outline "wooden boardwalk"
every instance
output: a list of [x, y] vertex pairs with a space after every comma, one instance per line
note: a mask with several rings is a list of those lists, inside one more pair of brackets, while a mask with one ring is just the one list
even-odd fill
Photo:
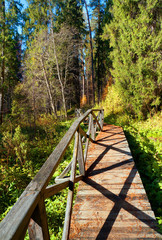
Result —
[[154, 214], [152, 210], [139, 175], [134, 163], [127, 141], [123, 132], [122, 128], [111, 125], [105, 125], [102, 132], [98, 135], [95, 143], [90, 146], [86, 165], [87, 175], [84, 180], [80, 182], [75, 204], [73, 209], [69, 240], [81, 239], [83, 240], [94, 239], [98, 240], [115, 239], [162, 239], [162, 236], [156, 232], [156, 223]]

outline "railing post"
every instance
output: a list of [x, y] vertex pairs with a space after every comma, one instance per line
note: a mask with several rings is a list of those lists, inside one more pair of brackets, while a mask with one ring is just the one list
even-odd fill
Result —
[[[86, 141], [84, 153], [84, 162], [86, 162], [88, 150], [89, 140], [89, 136], [87, 139]], [[88, 137], [90, 134], [91, 128], [91, 121], [92, 119], [89, 114], [88, 119], [88, 129], [87, 133]]]
[[66, 208], [65, 219], [63, 233], [62, 240], [68, 240], [69, 235], [70, 225], [72, 209], [73, 198], [74, 190], [75, 175], [76, 169], [76, 164], [78, 152], [79, 138], [79, 133], [80, 132], [76, 131], [75, 136], [74, 150], [73, 155], [72, 165], [71, 169], [71, 173], [69, 187], [67, 202]]
[[48, 240], [50, 239], [49, 234], [47, 220], [45, 205], [43, 197], [42, 196], [30, 220], [28, 228], [29, 236], [30, 240], [38, 240], [36, 239], [43, 240]]
[[104, 116], [104, 110], [102, 110], [104, 109], [100, 110], [100, 124], [101, 128], [103, 128], [103, 124]]
[[79, 131], [79, 143], [78, 154], [78, 158], [79, 168], [80, 174], [84, 176], [85, 174], [85, 166], [84, 162], [83, 149], [81, 135]]
[[93, 116], [91, 112], [90, 116], [91, 120], [91, 137], [93, 140], [94, 142], [95, 138], [95, 132], [94, 125]]

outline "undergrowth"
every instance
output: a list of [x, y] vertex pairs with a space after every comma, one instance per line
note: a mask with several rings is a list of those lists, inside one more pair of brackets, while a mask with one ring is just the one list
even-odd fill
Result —
[[[40, 169], [43, 164], [70, 127], [74, 119], [66, 121], [57, 121], [50, 115], [46, 116], [42, 115], [37, 121], [35, 126], [28, 125], [22, 122], [6, 121], [0, 128], [0, 136], [1, 140], [0, 145], [0, 154], [1, 158], [0, 171], [0, 221], [4, 218], [23, 191], [28, 184]], [[50, 234], [52, 240], [61, 239], [63, 223], [65, 214], [67, 192], [67, 188], [55, 195], [45, 200], [47, 214]], [[71, 160], [73, 148], [73, 143], [72, 141], [66, 152], [63, 159], [49, 184], [54, 184], [54, 180], [68, 164]], [[29, 239], [28, 234], [25, 240]]]

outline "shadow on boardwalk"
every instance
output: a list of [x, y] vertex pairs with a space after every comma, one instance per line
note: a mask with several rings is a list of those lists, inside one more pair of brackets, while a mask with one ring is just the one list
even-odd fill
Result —
[[94, 239], [98, 240], [115, 239], [162, 239], [160, 235], [157, 233], [156, 220], [149, 203], [139, 175], [135, 165], [124, 134], [121, 128], [115, 126], [109, 125], [98, 137], [96, 142], [92, 144], [88, 156], [86, 176], [79, 187], [72, 217], [72, 224], [71, 228], [70, 239]]

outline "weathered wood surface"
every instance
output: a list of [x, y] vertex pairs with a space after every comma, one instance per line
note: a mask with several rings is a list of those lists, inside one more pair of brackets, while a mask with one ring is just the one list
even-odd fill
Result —
[[[13, 240], [24, 239], [25, 234], [28, 227], [30, 238], [33, 239], [43, 239], [47, 240], [49, 237], [46, 215], [44, 201], [45, 198], [49, 197], [67, 187], [71, 187], [71, 181], [73, 184], [81, 179], [85, 174], [85, 168], [84, 164], [86, 160], [89, 140], [90, 138], [93, 142], [92, 137], [95, 139], [95, 131], [98, 123], [102, 128], [103, 124], [103, 109], [90, 109], [76, 120], [72, 125], [60, 142], [46, 161], [40, 170], [26, 188], [20, 197], [11, 210], [3, 220], [0, 224], [0, 240]], [[70, 164], [56, 180], [54, 185], [48, 187], [48, 184], [54, 173], [56, 169], [63, 157], [66, 150], [71, 142], [73, 137], [77, 132], [78, 136], [77, 147], [74, 152], [77, 156], [74, 157], [78, 160], [79, 166], [80, 175], [76, 176], [75, 170], [76, 166], [71, 172], [73, 177], [67, 178], [63, 178], [66, 174], [70, 168], [73, 168], [73, 163]], [[81, 132], [81, 123], [84, 123], [85, 119], [88, 123], [88, 130], [85, 134], [83, 130]], [[84, 135], [86, 141], [85, 146], [85, 150], [83, 154], [83, 148], [81, 135]], [[65, 225], [66, 229], [70, 229], [68, 227], [70, 220], [70, 215], [68, 213], [69, 219], [65, 219]], [[99, 112], [97, 119], [92, 112]], [[73, 193], [70, 192], [71, 197], [69, 202], [73, 203], [72, 202], [72, 197]], [[70, 234], [68, 232], [67, 236]], [[93, 119], [94, 116], [95, 122]], [[89, 134], [91, 137], [89, 138]]]
[[87, 176], [84, 180], [80, 182], [76, 200], [73, 210], [69, 239], [73, 240], [90, 239], [102, 240], [111, 239], [162, 239], [161, 235], [157, 233], [155, 217], [150, 205], [138, 172], [136, 168], [122, 128], [111, 125], [105, 125], [102, 132], [97, 136], [96, 142], [92, 143], [88, 151], [88, 156], [86, 166]]

